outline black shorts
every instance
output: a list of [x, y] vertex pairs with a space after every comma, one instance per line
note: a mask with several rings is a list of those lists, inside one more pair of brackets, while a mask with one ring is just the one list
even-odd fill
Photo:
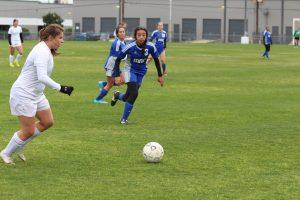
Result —
[[299, 37], [295, 37], [295, 40], [299, 40]]
[[267, 50], [269, 53], [270, 49], [270, 46], [272, 45], [269, 44], [265, 45], [266, 52]]

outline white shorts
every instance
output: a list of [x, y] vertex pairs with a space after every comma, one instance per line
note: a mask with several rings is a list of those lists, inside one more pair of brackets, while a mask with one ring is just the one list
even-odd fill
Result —
[[11, 41], [11, 45], [10, 46], [15, 48], [16, 47], [22, 46], [22, 45], [21, 41]]
[[10, 98], [10, 102], [9, 100], [10, 106], [11, 114], [15, 116], [20, 116], [33, 117], [35, 116], [37, 111], [40, 111], [50, 109], [50, 106], [48, 101], [44, 95], [40, 100], [36, 101], [29, 100], [21, 98], [11, 97]]
[[115, 64], [115, 60], [116, 62], [117, 57], [115, 57], [111, 56], [107, 61], [106, 66], [105, 64], [106, 76], [113, 77], [113, 71]]

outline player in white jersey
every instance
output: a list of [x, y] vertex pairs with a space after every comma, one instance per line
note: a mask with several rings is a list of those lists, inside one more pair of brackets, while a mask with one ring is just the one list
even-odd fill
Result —
[[[9, 59], [9, 64], [12, 68], [13, 67], [15, 66], [20, 67], [19, 61], [21, 60], [23, 53], [23, 47], [22, 45], [23, 41], [22, 28], [18, 25], [19, 23], [17, 19], [14, 19], [13, 22], [13, 26], [10, 27], [8, 31], [8, 39], [10, 52]], [[18, 54], [15, 60], [14, 56], [15, 48], [18, 52]]]
[[[31, 141], [34, 138], [53, 125], [53, 115], [48, 101], [44, 94], [45, 85], [70, 96], [74, 88], [71, 86], [62, 86], [50, 78], [54, 65], [53, 56], [57, 55], [57, 50], [63, 42], [63, 28], [58, 25], [49, 25], [40, 31], [40, 42], [32, 49], [27, 58], [20, 75], [11, 88], [10, 97], [10, 107], [12, 115], [18, 116], [21, 127], [19, 131], [15, 132], [5, 149], [1, 151], [0, 156], [6, 164], [12, 164], [14, 163], [11, 157], [13, 153], [17, 153], [24, 162], [26, 159], [22, 151], [25, 145]], [[36, 117], [38, 120], [36, 123]]]

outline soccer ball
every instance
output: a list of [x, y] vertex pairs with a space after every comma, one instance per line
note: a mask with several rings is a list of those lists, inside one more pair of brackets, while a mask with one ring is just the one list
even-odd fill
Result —
[[146, 144], [143, 149], [143, 156], [144, 158], [147, 162], [156, 163], [161, 161], [163, 157], [164, 153], [163, 147], [158, 143], [156, 142], [150, 142]]

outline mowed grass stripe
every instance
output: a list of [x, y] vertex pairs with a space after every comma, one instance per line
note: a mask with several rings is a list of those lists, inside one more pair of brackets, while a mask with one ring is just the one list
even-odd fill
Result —
[[[243, 46], [241, 45], [170, 43], [167, 50], [169, 75], [165, 77], [166, 83], [162, 89], [156, 81], [156, 73], [153, 62], [149, 67], [130, 119], [132, 123], [128, 126], [120, 126], [119, 121], [124, 106], [119, 102], [114, 109], [108, 105], [95, 105], [91, 103], [98, 91], [97, 82], [104, 78], [103, 66], [111, 44], [107, 42], [74, 42], [66, 41], [60, 50], [61, 54], [55, 60], [55, 67], [52, 77], [60, 83], [75, 86], [74, 96], [69, 97], [47, 88], [45, 93], [51, 104], [55, 119], [55, 125], [26, 147], [27, 162], [23, 163], [15, 158], [16, 166], [0, 165], [0, 199], [233, 199], [296, 199], [300, 196], [299, 191], [299, 155], [300, 109], [299, 102], [300, 72], [298, 55], [300, 49], [294, 49], [289, 46], [277, 45], [272, 46], [270, 62], [261, 58], [263, 46], [255, 45]], [[8, 61], [7, 41], [0, 41], [0, 59], [0, 148], [4, 148], [18, 126], [17, 119], [10, 115], [8, 101], [10, 88], [20, 72], [20, 68], [9, 68]], [[161, 163], [152, 165], [144, 162], [141, 153], [143, 146], [150, 141], [156, 141], [163, 145], [166, 155]], [[35, 42], [26, 40], [23, 62]], [[127, 87], [123, 86], [118, 90], [125, 91]], [[105, 99], [110, 100], [112, 92]]]

